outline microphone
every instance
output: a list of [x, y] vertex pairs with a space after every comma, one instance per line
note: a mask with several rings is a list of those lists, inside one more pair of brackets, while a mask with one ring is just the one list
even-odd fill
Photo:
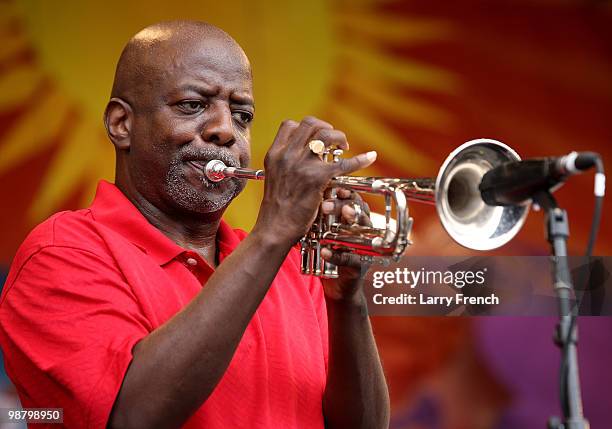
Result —
[[[591, 168], [596, 165], [600, 155], [593, 152], [572, 152], [564, 156], [530, 159], [505, 163], [487, 172], [483, 177], [479, 186], [482, 198], [486, 204], [497, 206], [510, 206], [523, 204], [540, 192], [554, 190], [562, 184], [568, 176], [580, 173]], [[598, 187], [596, 182], [595, 194], [599, 194]]]

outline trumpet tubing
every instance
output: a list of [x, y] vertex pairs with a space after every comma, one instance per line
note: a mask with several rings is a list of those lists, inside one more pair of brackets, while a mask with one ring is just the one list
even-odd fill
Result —
[[[520, 229], [527, 215], [529, 206], [488, 206], [481, 197], [479, 185], [485, 173], [503, 163], [521, 159], [516, 152], [501, 142], [490, 139], [476, 139], [463, 144], [453, 151], [446, 159], [435, 178], [401, 178], [342, 176], [331, 179], [328, 197], [335, 197], [334, 188], [343, 187], [354, 191], [382, 195], [385, 199], [384, 225], [375, 227], [342, 224], [333, 217], [320, 212], [310, 230], [300, 241], [303, 273], [321, 277], [338, 277], [337, 267], [321, 259], [321, 248], [326, 247], [340, 249], [361, 255], [363, 259], [370, 260], [375, 257], [399, 259], [410, 243], [409, 238], [413, 220], [409, 215], [408, 200], [436, 205], [438, 216], [444, 228], [455, 241], [467, 248], [478, 250], [490, 250], [501, 246], [511, 240]], [[219, 181], [226, 177], [235, 177], [263, 180], [265, 176], [264, 170], [253, 170], [226, 166], [222, 161], [213, 160], [206, 165], [204, 173], [211, 181]]]

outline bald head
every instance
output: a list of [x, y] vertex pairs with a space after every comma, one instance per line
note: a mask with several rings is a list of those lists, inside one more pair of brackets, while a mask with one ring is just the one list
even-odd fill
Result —
[[182, 57], [191, 53], [195, 50], [205, 51], [208, 56], [218, 61], [231, 57], [231, 61], [238, 62], [250, 74], [250, 65], [245, 53], [235, 40], [224, 31], [208, 23], [197, 21], [169, 21], [159, 23], [146, 27], [129, 40], [122, 52], [117, 65], [111, 96], [121, 98], [133, 105], [157, 86], [175, 68], [182, 66]]

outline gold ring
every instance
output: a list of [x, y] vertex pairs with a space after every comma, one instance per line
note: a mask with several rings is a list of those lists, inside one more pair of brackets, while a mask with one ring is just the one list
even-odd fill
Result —
[[321, 155], [325, 152], [325, 145], [323, 141], [319, 140], [311, 140], [308, 144], [309, 149], [315, 154], [320, 156]]

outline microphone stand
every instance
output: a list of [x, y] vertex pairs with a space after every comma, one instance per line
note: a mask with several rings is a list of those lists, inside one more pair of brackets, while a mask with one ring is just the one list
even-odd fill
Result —
[[545, 211], [547, 226], [547, 241], [551, 244], [552, 256], [552, 265], [554, 288], [559, 300], [560, 319], [556, 327], [555, 344], [560, 348], [562, 356], [562, 363], [565, 362], [560, 371], [566, 371], [561, 377], [560, 395], [563, 414], [563, 421], [556, 417], [550, 417], [548, 424], [548, 429], [589, 429], [589, 424], [583, 415], [582, 403], [579, 378], [577, 354], [577, 327], [572, 321], [571, 301], [573, 289], [568, 263], [566, 242], [569, 235], [569, 227], [567, 213], [564, 209], [559, 208], [556, 201], [549, 191], [544, 191], [535, 196], [533, 200]]

